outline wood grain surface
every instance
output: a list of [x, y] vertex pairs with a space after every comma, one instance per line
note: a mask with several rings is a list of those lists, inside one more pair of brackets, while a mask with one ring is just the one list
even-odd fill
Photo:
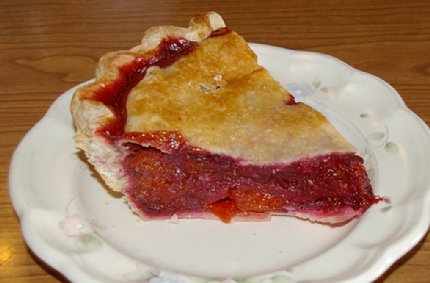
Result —
[[[0, 1], [0, 282], [67, 282], [65, 278], [45, 264], [27, 248], [21, 236], [19, 222], [10, 201], [8, 191], [8, 168], [14, 149], [27, 131], [41, 118], [51, 103], [67, 89], [92, 77], [99, 57], [106, 52], [130, 48], [138, 43], [144, 31], [151, 26], [168, 24], [185, 26], [192, 15], [212, 9], [222, 14], [228, 24], [249, 41], [274, 45], [300, 50], [318, 51], [335, 56], [357, 68], [383, 78], [397, 89], [409, 107], [428, 124], [430, 123], [430, 0], [398, 0], [376, 1], [371, 0], [279, 1], [250, 0], [246, 1], [204, 1], [198, 0], [168, 1]], [[377, 282], [430, 282], [430, 240], [427, 235], [415, 248], [402, 258], [380, 278]]]

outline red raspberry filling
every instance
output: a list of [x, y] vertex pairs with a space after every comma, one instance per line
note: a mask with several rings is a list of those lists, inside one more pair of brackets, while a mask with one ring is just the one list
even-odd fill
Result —
[[281, 214], [295, 211], [320, 215], [336, 215], [350, 208], [361, 213], [379, 200], [374, 195], [364, 167], [362, 158], [352, 153], [332, 154], [303, 159], [284, 165], [242, 165], [240, 161], [228, 156], [210, 153], [204, 150], [189, 146], [176, 134], [165, 132], [147, 135], [151, 137], [158, 136], [169, 144], [178, 144], [177, 148], [170, 152], [164, 152], [152, 147], [144, 147], [133, 144], [128, 144], [129, 153], [124, 162], [123, 166], [129, 179], [129, 185], [123, 192], [139, 211], [149, 218], [165, 218], [175, 214], [182, 215], [211, 212], [225, 222], [230, 222], [234, 216], [250, 212], [259, 213]]

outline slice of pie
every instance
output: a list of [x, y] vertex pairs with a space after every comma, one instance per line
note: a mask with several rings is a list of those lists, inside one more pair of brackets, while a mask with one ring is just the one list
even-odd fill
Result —
[[374, 196], [363, 162], [351, 144], [343, 138], [324, 116], [303, 103], [296, 103], [291, 95], [263, 68], [257, 64], [256, 57], [243, 38], [226, 26], [218, 14], [212, 12], [192, 18], [189, 28], [166, 26], [152, 28], [146, 31], [141, 44], [129, 50], [109, 53], [102, 57], [97, 69], [95, 82], [80, 88], [74, 95], [71, 107], [76, 130], [75, 140], [107, 184], [115, 191], [121, 191], [134, 211], [144, 219], [183, 218], [207, 218], [218, 216], [222, 221], [267, 219], [271, 215], [288, 215], [323, 223], [340, 223], [361, 215], [373, 204], [380, 200]]

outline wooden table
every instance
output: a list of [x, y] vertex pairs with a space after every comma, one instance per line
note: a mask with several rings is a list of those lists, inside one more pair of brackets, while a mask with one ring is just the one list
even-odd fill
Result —
[[[430, 4], [429, 0], [387, 1], [359, 0], [351, 1], [334, 0], [316, 1], [260, 1], [256, 0], [240, 1], [201, 1], [195, 0], [171, 1], [46, 1], [1, 1], [0, 9], [0, 282], [51, 282], [66, 281], [61, 275], [47, 266], [27, 248], [21, 237], [19, 223], [8, 196], [8, 166], [15, 147], [29, 129], [42, 117], [49, 106], [59, 95], [69, 88], [92, 77], [99, 56], [108, 51], [131, 48], [139, 41], [144, 30], [151, 26], [165, 24], [186, 25], [191, 16], [202, 11], [214, 10], [222, 14], [226, 22], [249, 41], [275, 45], [292, 49], [318, 51], [335, 56], [357, 68], [381, 77], [397, 89], [409, 107], [428, 124], [430, 123]], [[430, 239], [428, 235], [419, 245], [401, 259], [381, 278], [378, 282], [430, 282]]]

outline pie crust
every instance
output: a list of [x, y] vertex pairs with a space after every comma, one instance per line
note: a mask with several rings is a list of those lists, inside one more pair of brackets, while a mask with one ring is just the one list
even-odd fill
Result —
[[[85, 153], [88, 159], [110, 188], [124, 193], [132, 209], [143, 218], [149, 219], [169, 217], [176, 214], [180, 217], [211, 217], [214, 213], [226, 222], [234, 219], [266, 219], [269, 214], [291, 215], [313, 221], [332, 223], [343, 222], [360, 215], [379, 200], [373, 194], [361, 158], [355, 155], [355, 148], [339, 134], [323, 115], [303, 103], [296, 103], [293, 98], [265, 69], [258, 65], [256, 56], [241, 36], [227, 28], [218, 13], [210, 12], [192, 18], [188, 28], [168, 26], [155, 27], [146, 31], [141, 44], [129, 50], [109, 53], [101, 57], [96, 73], [95, 82], [78, 89], [72, 100], [71, 109], [76, 131], [75, 139], [77, 144]], [[307, 170], [318, 163], [323, 167], [343, 163], [335, 166], [355, 187], [348, 197], [359, 194], [353, 205], [349, 202], [338, 206], [333, 205], [340, 200], [330, 200], [330, 205], [325, 204], [324, 209], [316, 208], [314, 204], [321, 199], [333, 198], [332, 194], [323, 195], [325, 190], [319, 190], [309, 210], [303, 203], [299, 206], [290, 204], [282, 192], [283, 203], [260, 210], [267, 198], [258, 204], [246, 209], [241, 209], [236, 206], [243, 201], [242, 208], [247, 206], [248, 191], [259, 194], [255, 189], [260, 180], [265, 180], [266, 171], [274, 172], [272, 177], [298, 174], [296, 168], [306, 168], [299, 179], [304, 181]], [[158, 199], [157, 191], [169, 178], [171, 184], [158, 193], [163, 194], [186, 182], [171, 180], [174, 174], [167, 170], [171, 164], [177, 164], [172, 170], [181, 170], [180, 166], [191, 166], [195, 175], [206, 176], [209, 170], [225, 177], [211, 177], [208, 181], [225, 182], [218, 186], [213, 185], [213, 189], [227, 190], [228, 197], [208, 203], [206, 195], [202, 203], [183, 210], [168, 209], [164, 212], [149, 214], [138, 204], [148, 198]], [[241, 181], [231, 183], [232, 171], [246, 174], [255, 170], [255, 177], [237, 176]], [[332, 176], [327, 177], [313, 168], [316, 179], [326, 178], [322, 182], [341, 182]], [[225, 173], [217, 170], [222, 164], [230, 166]], [[246, 186], [245, 190], [235, 190], [235, 186]], [[275, 186], [270, 177], [266, 186]], [[185, 184], [176, 194], [184, 194]], [[297, 190], [312, 190], [311, 185]], [[271, 195], [270, 190], [262, 188], [266, 195]], [[137, 170], [138, 166], [146, 166], [147, 170]], [[173, 203], [177, 198], [170, 198], [166, 203]], [[198, 165], [203, 158], [208, 163]], [[161, 167], [151, 167], [159, 162]], [[142, 175], [133, 177], [135, 171]], [[283, 186], [278, 182], [277, 191]], [[191, 160], [184, 163], [180, 158]], [[136, 189], [136, 185], [147, 189]]]

